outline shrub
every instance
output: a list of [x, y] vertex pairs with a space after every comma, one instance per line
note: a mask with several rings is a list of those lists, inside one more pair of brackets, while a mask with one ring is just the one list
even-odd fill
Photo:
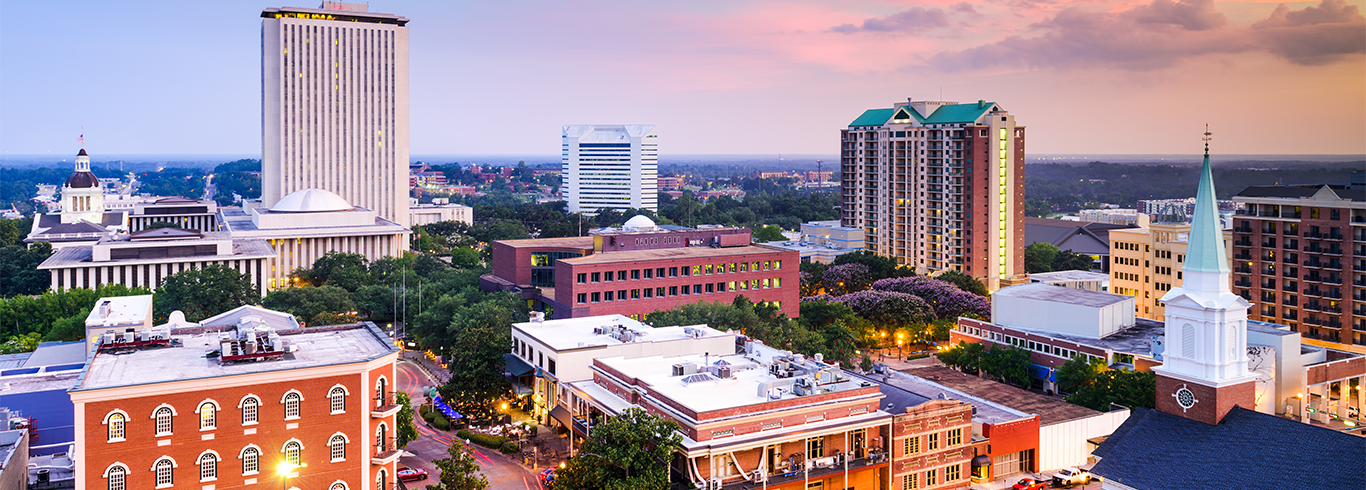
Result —
[[444, 416], [437, 415], [433, 421], [433, 425], [436, 429], [440, 430], [445, 431], [450, 429], [450, 424]]
[[499, 451], [505, 454], [511, 454], [519, 452], [520, 448], [518, 444], [510, 441], [508, 441], [503, 443], [499, 449]]
[[494, 449], [499, 449], [507, 442], [505, 437], [478, 433], [471, 433], [468, 438], [471, 441], [482, 446]]
[[920, 359], [929, 357], [931, 355], [929, 354], [917, 354], [909, 356], [908, 356], [906, 360], [908, 361]]
[[471, 432], [463, 429], [456, 432], [457, 437], [464, 440], [469, 440], [471, 437]]

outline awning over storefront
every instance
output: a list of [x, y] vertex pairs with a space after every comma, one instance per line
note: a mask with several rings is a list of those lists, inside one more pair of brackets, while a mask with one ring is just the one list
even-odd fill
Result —
[[513, 377], [521, 377], [530, 374], [535, 370], [532, 366], [513, 354], [509, 353], [504, 354], [505, 368]]
[[1031, 364], [1031, 373], [1034, 377], [1042, 379], [1046, 381], [1056, 383], [1057, 379], [1055, 375], [1055, 371], [1047, 367], [1035, 364]]
[[565, 407], [557, 405], [550, 412], [551, 417], [562, 424], [566, 428], [572, 427], [572, 417], [569, 411]]

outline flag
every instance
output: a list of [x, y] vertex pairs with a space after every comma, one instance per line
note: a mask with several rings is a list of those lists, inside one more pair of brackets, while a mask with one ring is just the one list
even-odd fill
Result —
[[83, 132], [78, 138], [78, 142], [83, 146]]

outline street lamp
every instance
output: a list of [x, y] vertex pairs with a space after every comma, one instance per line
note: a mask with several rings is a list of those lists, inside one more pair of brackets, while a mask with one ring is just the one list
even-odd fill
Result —
[[288, 487], [287, 480], [295, 471], [307, 465], [301, 464], [295, 464], [287, 462], [282, 462], [277, 469], [278, 472], [282, 478], [282, 489], [287, 489]]

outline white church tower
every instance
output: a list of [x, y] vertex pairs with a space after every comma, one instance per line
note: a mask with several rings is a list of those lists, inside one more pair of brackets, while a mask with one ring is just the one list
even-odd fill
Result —
[[1208, 144], [1211, 133], [1205, 132], [1206, 146], [1183, 271], [1183, 285], [1172, 289], [1160, 299], [1166, 306], [1164, 364], [1152, 369], [1157, 375], [1157, 408], [1162, 411], [1215, 425], [1236, 405], [1255, 411], [1255, 377], [1247, 370], [1247, 301], [1231, 292], [1229, 287], [1230, 271], [1224, 245], [1210, 165]]
[[76, 223], [82, 220], [97, 224], [102, 222], [104, 210], [104, 193], [99, 181], [90, 169], [90, 158], [82, 147], [75, 160], [75, 168], [73, 173], [64, 183], [61, 193], [61, 222], [66, 223]]

